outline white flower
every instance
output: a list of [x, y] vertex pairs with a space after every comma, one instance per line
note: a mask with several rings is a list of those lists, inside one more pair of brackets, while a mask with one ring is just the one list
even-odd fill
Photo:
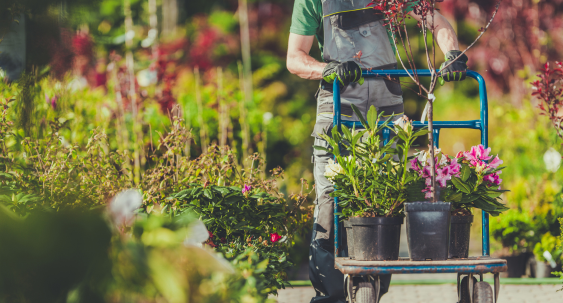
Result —
[[[415, 153], [415, 155], [419, 163], [423, 165], [431, 165], [431, 161], [430, 152], [428, 151], [421, 151], [417, 153]], [[445, 155], [442, 154], [442, 157], [439, 164], [440, 165], [444, 164], [442, 163], [447, 163], [448, 159]], [[435, 147], [434, 152], [434, 156], [436, 156], [441, 153], [441, 149]]]
[[200, 220], [196, 220], [189, 225], [188, 234], [184, 241], [184, 245], [193, 245], [201, 247], [203, 243], [209, 239], [209, 233], [204, 223]]
[[415, 154], [417, 157], [418, 162], [422, 164], [423, 165], [425, 165], [428, 156], [428, 152], [424, 151], [421, 151]]
[[476, 173], [481, 173], [486, 167], [486, 163], [482, 162], [482, 163], [477, 164], [475, 168]]
[[405, 115], [404, 115], [397, 120], [393, 122], [395, 126], [402, 128], [403, 130], [407, 132], [411, 126], [411, 124], [407, 116]]
[[135, 211], [142, 205], [142, 196], [138, 189], [131, 189], [120, 192], [117, 196], [115, 196], [112, 200], [109, 205], [109, 211], [111, 216], [116, 224], [120, 225], [126, 223], [130, 223], [133, 219], [135, 215]]
[[555, 172], [560, 168], [562, 160], [561, 155], [560, 153], [553, 148], [549, 148], [545, 153], [543, 157], [544, 162], [547, 170], [551, 172]]
[[448, 157], [443, 154], [442, 155], [442, 156], [439, 163], [440, 166], [445, 165], [448, 163]]
[[330, 180], [339, 174], [344, 174], [344, 170], [340, 164], [336, 163], [331, 159], [329, 159], [329, 161], [327, 165], [325, 167], [325, 177]]

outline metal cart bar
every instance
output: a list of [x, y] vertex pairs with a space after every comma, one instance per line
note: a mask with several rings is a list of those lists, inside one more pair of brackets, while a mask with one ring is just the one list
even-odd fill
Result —
[[[482, 76], [475, 71], [467, 70], [467, 76], [476, 80], [479, 86], [480, 106], [480, 120], [452, 121], [434, 121], [434, 128], [435, 146], [438, 146], [440, 129], [448, 128], [477, 129], [481, 131], [481, 143], [486, 149], [488, 146], [488, 102], [485, 82]], [[334, 114], [333, 125], [337, 125], [340, 132], [342, 123], [348, 127], [364, 128], [358, 121], [342, 121], [341, 114], [341, 105], [340, 86], [338, 81], [334, 81], [333, 90]], [[371, 71], [363, 71], [363, 77], [385, 77], [389, 76], [400, 77], [406, 77], [413, 74], [413, 70], [373, 70]], [[482, 256], [490, 256], [489, 235], [489, 218], [487, 213], [482, 210]], [[338, 198], [335, 198], [334, 232], [335, 238], [335, 257], [340, 256], [340, 226], [338, 213], [340, 212], [338, 204]], [[431, 71], [427, 69], [425, 70], [416, 70], [417, 75], [423, 77], [428, 77], [432, 76]], [[426, 123], [414, 122], [412, 126], [419, 128], [429, 125]], [[384, 130], [383, 136], [385, 142], [389, 137], [389, 131]]]

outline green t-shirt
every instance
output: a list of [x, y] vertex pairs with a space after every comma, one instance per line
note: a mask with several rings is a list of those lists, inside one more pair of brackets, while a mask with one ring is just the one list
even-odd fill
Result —
[[[322, 55], [324, 41], [323, 28], [323, 21], [322, 0], [295, 0], [290, 31], [290, 33], [307, 36], [315, 35], [318, 41]], [[407, 13], [413, 10], [413, 7], [420, 1], [416, 1], [409, 4], [406, 10]], [[392, 48], [395, 50], [394, 44], [392, 40], [392, 36], [389, 30], [387, 32]]]

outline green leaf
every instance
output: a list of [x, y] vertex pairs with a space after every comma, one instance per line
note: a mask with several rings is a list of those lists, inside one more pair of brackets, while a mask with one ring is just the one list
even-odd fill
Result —
[[204, 189], [204, 196], [208, 198], [209, 199], [213, 199], [213, 196], [211, 190], [209, 188], [205, 188], [207, 189]]
[[483, 199], [478, 199], [474, 201], [474, 203], [476, 207], [488, 212], [489, 211], [495, 211], [497, 207], [495, 205], [491, 204]]
[[324, 151], [328, 153], [332, 153], [332, 150], [329, 149], [322, 146], [318, 146], [317, 145], [313, 146], [315, 148], [313, 149]]
[[463, 164], [462, 166], [461, 173], [461, 178], [463, 182], [467, 181], [471, 173], [471, 171], [468, 165], [467, 164]]
[[367, 122], [369, 126], [370, 129], [374, 129], [376, 126], [376, 125], [378, 118], [377, 112], [376, 108], [372, 105], [368, 111], [367, 114]]
[[414, 138], [426, 135], [430, 132], [429, 131], [427, 128], [423, 128], [413, 134], [413, 138]]
[[350, 142], [352, 141], [352, 135], [349, 128], [343, 125], [342, 125], [341, 129], [345, 139]]
[[353, 104], [351, 106], [353, 111], [355, 112], [360, 121], [364, 127], [364, 128], [368, 129], [369, 127], [368, 123], [366, 121], [358, 108]]
[[448, 196], [447, 199], [448, 200], [452, 202], [458, 202], [458, 203], [462, 201], [462, 199], [463, 193], [458, 192], [458, 193], [453, 194]]
[[486, 195], [491, 198], [497, 198], [501, 196], [503, 192], [503, 191], [502, 191], [491, 190], [487, 191]]
[[471, 193], [470, 187], [464, 183], [457, 177], [452, 177], [452, 182], [456, 188], [464, 193], [468, 194]]

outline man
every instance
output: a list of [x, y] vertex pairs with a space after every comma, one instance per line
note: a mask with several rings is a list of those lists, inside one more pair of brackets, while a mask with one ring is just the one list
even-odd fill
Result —
[[[361, 51], [361, 64], [363, 69], [397, 69], [396, 52], [382, 14], [367, 6], [372, 0], [295, 0], [288, 46], [287, 67], [290, 72], [304, 79], [322, 80], [317, 95], [317, 118], [313, 133], [315, 144], [326, 147], [328, 143], [317, 136], [332, 127], [333, 115], [332, 82], [339, 81], [342, 88], [342, 102], [341, 111], [343, 120], [358, 120], [350, 105], [355, 104], [364, 116], [369, 108], [373, 105], [386, 116], [402, 117], [403, 111], [402, 89], [398, 81], [376, 78], [363, 79], [357, 54]], [[343, 289], [343, 274], [334, 268], [333, 214], [334, 200], [328, 195], [333, 191], [333, 187], [324, 175], [325, 167], [331, 156], [325, 152], [315, 150], [313, 159], [316, 190], [316, 206], [312, 242], [310, 246], [310, 278], [317, 294], [310, 302], [346, 302]], [[446, 62], [455, 59], [461, 54], [455, 32], [447, 20], [439, 13], [435, 11], [435, 38], [440, 48], [446, 55]], [[465, 79], [467, 57], [463, 55], [442, 72], [442, 78], [447, 81], [453, 80], [457, 81]], [[318, 41], [324, 62], [319, 62], [309, 55], [315, 36]], [[381, 295], [387, 292], [391, 276], [381, 277]], [[419, 22], [423, 19], [412, 11], [415, 3], [406, 7], [406, 12]], [[432, 21], [432, 17], [428, 15], [427, 20], [430, 28]]]

